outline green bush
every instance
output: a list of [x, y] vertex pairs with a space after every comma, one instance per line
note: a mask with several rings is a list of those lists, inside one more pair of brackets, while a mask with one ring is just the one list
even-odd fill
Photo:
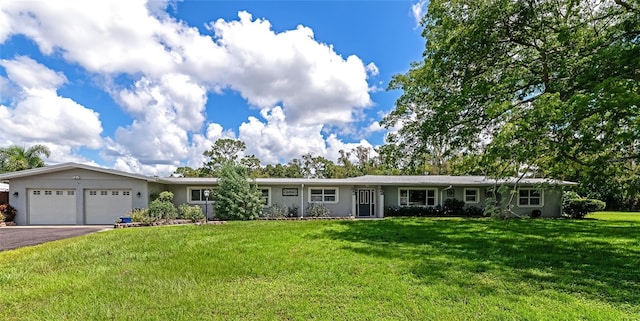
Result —
[[181, 204], [178, 208], [178, 218], [191, 220], [191, 221], [195, 222], [200, 221], [204, 219], [204, 215], [203, 211], [201, 207], [196, 205], [192, 206], [191, 206], [187, 204]]
[[287, 216], [288, 212], [288, 208], [282, 205], [278, 204], [274, 204], [268, 208], [264, 209], [263, 216], [269, 218], [282, 218]]
[[127, 214], [131, 219], [132, 222], [149, 223], [150, 223], [156, 220], [155, 219], [149, 216], [148, 210], [146, 209], [135, 209], [133, 210]]
[[461, 200], [455, 199], [447, 199], [444, 201], [443, 208], [443, 214], [450, 216], [456, 216], [463, 215], [465, 206], [465, 202]]
[[257, 219], [262, 213], [262, 203], [260, 199], [261, 195], [256, 186], [249, 181], [246, 168], [236, 164], [225, 164], [221, 169], [218, 187], [214, 192], [214, 209], [217, 217], [226, 220], [248, 220]]
[[480, 217], [484, 216], [484, 212], [482, 208], [475, 206], [469, 206], [465, 207], [463, 212], [463, 216], [470, 217]]
[[177, 210], [172, 202], [174, 194], [167, 191], [165, 191], [160, 193], [158, 198], [150, 203], [148, 211], [148, 215], [153, 218], [157, 220], [164, 219], [173, 219], [177, 218]]
[[9, 204], [0, 204], [0, 222], [13, 222], [17, 213], [17, 211], [14, 207]]
[[606, 203], [602, 201], [594, 199], [578, 198], [563, 199], [563, 210], [564, 214], [570, 218], [577, 219], [582, 219], [589, 213], [602, 210], [606, 207]]
[[287, 212], [287, 216], [290, 217], [297, 217], [299, 215], [298, 211], [298, 207], [295, 205], [291, 205], [293, 206], [288, 207]]
[[310, 203], [307, 207], [306, 209], [305, 216], [310, 217], [328, 217], [332, 216], [330, 211], [327, 207], [320, 203]]

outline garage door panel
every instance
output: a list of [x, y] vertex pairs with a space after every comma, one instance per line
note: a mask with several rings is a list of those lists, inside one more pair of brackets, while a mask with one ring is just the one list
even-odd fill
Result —
[[132, 207], [132, 199], [130, 190], [110, 190], [90, 189], [85, 191], [84, 199], [85, 201], [85, 224], [113, 224], [118, 217], [122, 216], [131, 211]]
[[29, 223], [34, 225], [47, 224], [76, 224], [76, 199], [75, 190], [34, 189], [30, 189], [28, 199], [29, 207]]

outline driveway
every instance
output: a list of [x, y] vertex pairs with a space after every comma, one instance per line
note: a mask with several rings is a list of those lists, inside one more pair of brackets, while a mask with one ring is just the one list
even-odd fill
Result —
[[77, 227], [71, 226], [56, 226], [54, 227], [4, 227], [0, 228], [0, 251], [15, 249], [21, 247], [35, 245], [51, 241], [78, 236], [87, 234], [110, 228], [109, 226], [81, 226]]

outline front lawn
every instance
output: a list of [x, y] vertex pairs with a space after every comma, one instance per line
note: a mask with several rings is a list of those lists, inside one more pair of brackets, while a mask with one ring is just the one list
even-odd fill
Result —
[[213, 226], [185, 226], [121, 229], [0, 253], [0, 319], [5, 320], [587, 320], [631, 320], [640, 319], [640, 221], [588, 220], [521, 220], [499, 221], [487, 219], [387, 219], [378, 221], [275, 221], [235, 222]]

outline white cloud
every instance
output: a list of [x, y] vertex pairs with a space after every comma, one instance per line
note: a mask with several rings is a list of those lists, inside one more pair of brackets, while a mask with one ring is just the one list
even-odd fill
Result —
[[0, 60], [0, 66], [4, 66], [9, 79], [19, 86], [26, 90], [31, 89], [56, 89], [63, 85], [67, 80], [63, 73], [54, 71], [26, 56], [18, 56], [13, 60]]
[[[355, 54], [344, 58], [331, 45], [317, 41], [311, 28], [300, 26], [292, 30], [276, 33], [267, 19], [254, 19], [248, 12], [239, 12], [239, 20], [227, 21], [220, 19], [207, 25], [212, 35], [203, 35], [195, 28], [170, 16], [165, 9], [175, 4], [171, 1], [58, 1], [54, 4], [29, 1], [7, 1], [0, 4], [0, 44], [13, 34], [21, 34], [34, 41], [45, 55], [57, 55], [101, 78], [107, 79], [105, 88], [133, 119], [132, 123], [120, 126], [112, 137], [106, 137], [102, 155], [114, 161], [120, 169], [159, 171], [186, 162], [195, 166], [201, 166], [201, 153], [210, 147], [215, 137], [232, 135], [232, 130], [209, 124], [206, 133], [202, 133], [207, 93], [231, 89], [240, 93], [249, 104], [261, 109], [266, 123], [252, 117], [238, 129], [239, 138], [245, 140], [250, 147], [248, 151], [262, 156], [263, 161], [289, 159], [307, 152], [323, 155], [330, 150], [321, 131], [331, 126], [346, 127], [373, 104], [369, 93], [377, 88], [368, 84], [367, 79], [380, 73], [375, 63], [364, 64]], [[19, 57], [5, 64], [10, 81], [21, 88], [21, 94], [38, 87], [30, 96], [10, 108], [2, 106], [0, 110], [15, 118], [18, 110], [37, 115], [47, 115], [58, 121], [66, 120], [79, 122], [60, 128], [43, 126], [48, 134], [61, 136], [61, 140], [75, 138], [71, 146], [96, 148], [101, 145], [101, 124], [96, 113], [66, 98], [56, 96], [55, 90], [68, 81], [62, 74], [53, 71], [26, 57]], [[120, 74], [136, 80], [132, 84], [114, 82]], [[6, 84], [0, 77], [0, 93], [10, 92]], [[28, 116], [33, 121], [21, 120], [24, 124], [37, 124], [37, 116]], [[211, 106], [212, 110], [239, 107]], [[12, 68], [20, 68], [24, 73], [8, 72]], [[216, 121], [214, 112], [210, 116]]]
[[309, 125], [326, 124], [345, 124], [351, 122], [353, 112], [372, 105], [368, 91], [366, 67], [358, 57], [353, 55], [344, 59], [334, 51], [332, 46], [316, 41], [313, 32], [310, 28], [302, 26], [280, 33], [274, 33], [268, 20], [254, 19], [248, 12], [239, 12], [240, 21], [229, 21], [219, 20], [209, 26], [216, 34], [217, 42], [227, 51], [229, 64], [224, 74], [224, 81], [232, 88], [237, 90], [252, 104], [262, 108], [269, 108], [281, 103], [289, 123]]
[[368, 64], [367, 64], [365, 68], [368, 75], [369, 76], [371, 77], [376, 76], [379, 74], [379, 70], [377, 66], [372, 62]]
[[263, 122], [254, 117], [250, 117], [248, 122], [243, 123], [239, 130], [239, 139], [248, 142], [247, 154], [254, 154], [264, 163], [277, 163], [297, 158], [304, 154], [310, 153], [323, 156], [333, 161], [338, 159], [340, 150], [348, 151], [360, 145], [367, 147], [373, 147], [368, 141], [362, 140], [357, 143], [345, 143], [334, 134], [330, 134], [326, 139], [322, 134], [323, 125], [288, 124], [288, 123], [281, 107], [261, 109], [261, 115], [267, 122]]
[[411, 12], [414, 19], [417, 27], [421, 24], [422, 17], [423, 18], [427, 11], [429, 3], [429, 0], [419, 0], [419, 1], [411, 6]]
[[66, 77], [27, 57], [18, 57], [14, 60], [0, 60], [0, 65], [4, 67], [8, 77], [17, 92], [8, 106], [0, 104], [0, 134], [4, 139], [3, 143], [8, 144], [29, 145], [41, 143], [47, 145], [52, 151], [52, 155], [49, 160], [57, 162], [67, 159], [76, 159], [71, 149], [85, 147], [96, 149], [102, 146], [102, 126], [97, 113], [68, 98], [59, 96], [55, 90], [66, 81]]

